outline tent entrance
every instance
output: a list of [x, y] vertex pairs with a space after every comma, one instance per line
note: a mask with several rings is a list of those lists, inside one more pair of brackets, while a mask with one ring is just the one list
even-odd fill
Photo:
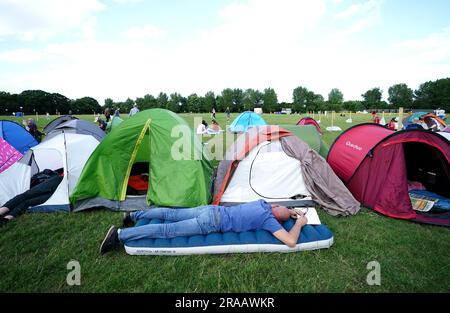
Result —
[[139, 196], [146, 195], [148, 191], [150, 170], [150, 137], [149, 133], [151, 128], [147, 127], [142, 135], [142, 139], [138, 141], [140, 145], [136, 147], [135, 157], [132, 164], [128, 178], [127, 184], [126, 195], [129, 196]]
[[408, 180], [422, 183], [425, 187], [427, 191], [433, 192], [446, 198], [450, 198], [450, 190], [448, 187], [450, 184], [450, 168], [446, 159], [442, 152], [438, 149], [428, 144], [417, 142], [408, 142], [403, 144]]

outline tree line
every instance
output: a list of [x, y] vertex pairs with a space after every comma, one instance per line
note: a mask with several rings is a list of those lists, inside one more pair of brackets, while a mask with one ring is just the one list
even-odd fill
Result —
[[26, 114], [44, 114], [48, 113], [53, 114], [84, 114], [101, 113], [106, 107], [112, 110], [119, 109], [123, 114], [129, 111], [135, 103], [142, 110], [153, 108], [164, 108], [178, 113], [191, 112], [195, 113], [210, 112], [213, 108], [219, 112], [224, 112], [227, 108], [232, 112], [241, 112], [245, 110], [252, 110], [256, 107], [261, 107], [264, 112], [278, 112], [286, 108], [298, 113], [316, 111], [356, 111], [380, 109], [397, 109], [401, 107], [408, 109], [435, 109], [440, 108], [450, 112], [450, 77], [422, 83], [416, 91], [402, 83], [391, 86], [388, 90], [388, 101], [382, 100], [383, 91], [378, 87], [372, 88], [361, 95], [364, 100], [356, 100], [344, 101], [344, 94], [337, 88], [332, 89], [328, 94], [326, 99], [321, 95], [300, 86], [294, 89], [291, 103], [279, 102], [276, 91], [272, 88], [267, 88], [262, 91], [253, 89], [226, 88], [219, 94], [210, 91], [203, 95], [192, 94], [186, 97], [176, 92], [169, 95], [161, 91], [156, 97], [149, 94], [135, 99], [130, 98], [122, 102], [116, 102], [109, 98], [105, 99], [102, 107], [97, 100], [91, 97], [85, 97], [73, 100], [57, 93], [50, 93], [40, 90], [28, 90], [18, 94], [11, 94], [7, 92], [0, 92], [0, 114], [8, 115], [12, 113], [21, 111]]

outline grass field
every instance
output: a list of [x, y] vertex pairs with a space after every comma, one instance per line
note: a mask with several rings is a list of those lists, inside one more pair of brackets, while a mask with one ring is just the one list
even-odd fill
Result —
[[[152, 256], [144, 257], [129, 256], [122, 250], [103, 256], [98, 255], [98, 247], [106, 231], [111, 224], [121, 225], [121, 213], [98, 211], [64, 214], [26, 214], [0, 229], [0, 292], [295, 292], [450, 292], [450, 229], [442, 227], [423, 225], [381, 216], [364, 207], [356, 216], [345, 218], [334, 218], [319, 210], [321, 221], [334, 232], [335, 242], [331, 249], [296, 253], [266, 253], [167, 257]], [[73, 259], [81, 264], [81, 286], [70, 286], [66, 283], [67, 263]], [[370, 286], [365, 282], [370, 270], [366, 265], [372, 261], [378, 261], [381, 267], [381, 286]], [[299, 115], [264, 115], [264, 119], [271, 124], [293, 124], [299, 119]], [[334, 123], [344, 129], [356, 124], [370, 121], [370, 114], [353, 116], [353, 124], [344, 123], [348, 117], [337, 117]], [[323, 139], [330, 145], [339, 133], [324, 132]], [[202, 115], [181, 114], [194, 127], [194, 117], [198, 118]], [[330, 118], [321, 117], [322, 129], [331, 124]], [[226, 123], [226, 117], [218, 113], [218, 120], [222, 128]], [[48, 122], [45, 117], [38, 120], [40, 130]], [[79, 116], [92, 122], [94, 116]], [[210, 122], [209, 113], [202, 116]], [[21, 123], [23, 118], [10, 118]], [[391, 117], [386, 115], [386, 122]]]

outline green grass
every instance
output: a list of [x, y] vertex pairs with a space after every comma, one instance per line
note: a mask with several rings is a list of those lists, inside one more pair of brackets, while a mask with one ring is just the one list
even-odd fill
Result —
[[[276, 253], [264, 253], [166, 257], [153, 256], [139, 257], [127, 255], [122, 249], [100, 257], [97, 248], [110, 224], [120, 225], [121, 213], [98, 211], [64, 214], [27, 214], [0, 229], [0, 292], [15, 292], [446, 292], [450, 291], [450, 228], [423, 225], [382, 216], [364, 208], [355, 216], [344, 218], [335, 218], [319, 210], [321, 221], [334, 232], [335, 243], [330, 249], [286, 254]], [[81, 266], [81, 286], [70, 286], [66, 284], [67, 262], [77, 260]], [[367, 263], [375, 260], [381, 264], [381, 286], [370, 286], [366, 283]], [[267, 122], [274, 124], [291, 124], [298, 120], [299, 116], [263, 115]], [[370, 121], [370, 114], [353, 116], [353, 124]], [[334, 124], [344, 129], [352, 126], [344, 122], [348, 117], [338, 117]], [[325, 131], [323, 138], [330, 145], [339, 133], [329, 133]], [[195, 114], [182, 114], [192, 127]], [[226, 117], [219, 113], [218, 120], [222, 128], [226, 123]], [[331, 124], [330, 120], [322, 117], [322, 129]], [[48, 121], [42, 117], [38, 122], [41, 129]], [[92, 122], [93, 116], [80, 116]], [[210, 121], [209, 113], [202, 116]]]

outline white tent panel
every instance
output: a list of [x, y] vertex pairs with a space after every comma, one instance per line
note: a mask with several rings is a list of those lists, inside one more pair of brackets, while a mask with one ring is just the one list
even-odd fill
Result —
[[45, 142], [49, 147], [53, 147], [54, 150], [53, 155], [48, 157], [53, 159], [53, 167], [42, 167], [41, 164], [44, 164], [43, 157], [51, 150], [44, 146], [44, 149], [35, 149], [35, 158], [38, 165], [41, 170], [47, 168], [53, 169], [53, 170], [64, 167], [64, 178], [50, 199], [40, 206], [69, 205], [69, 195], [75, 186], [86, 162], [99, 143], [95, 138], [89, 135], [85, 135], [70, 133], [64, 133], [59, 135], [58, 135]]
[[260, 144], [251, 151], [239, 164], [230, 182], [221, 199], [221, 202], [246, 202], [260, 199], [264, 199], [269, 202], [282, 201], [298, 195], [310, 196], [304, 182], [299, 161], [288, 156], [283, 150], [279, 141], [268, 142], [267, 141]]
[[24, 192], [30, 188], [31, 168], [25, 164], [19, 163], [21, 162], [17, 162], [0, 174], [0, 206], [2, 206], [8, 201], [14, 197]]
[[446, 132], [438, 132], [438, 134], [439, 134], [445, 138], [450, 141], [450, 133]]
[[93, 136], [88, 135], [84, 135], [66, 134], [66, 136], [70, 135], [70, 144], [67, 145], [67, 166], [69, 190], [69, 194], [72, 192], [76, 185], [83, 169], [86, 163], [90, 156], [96, 148], [99, 143]]

